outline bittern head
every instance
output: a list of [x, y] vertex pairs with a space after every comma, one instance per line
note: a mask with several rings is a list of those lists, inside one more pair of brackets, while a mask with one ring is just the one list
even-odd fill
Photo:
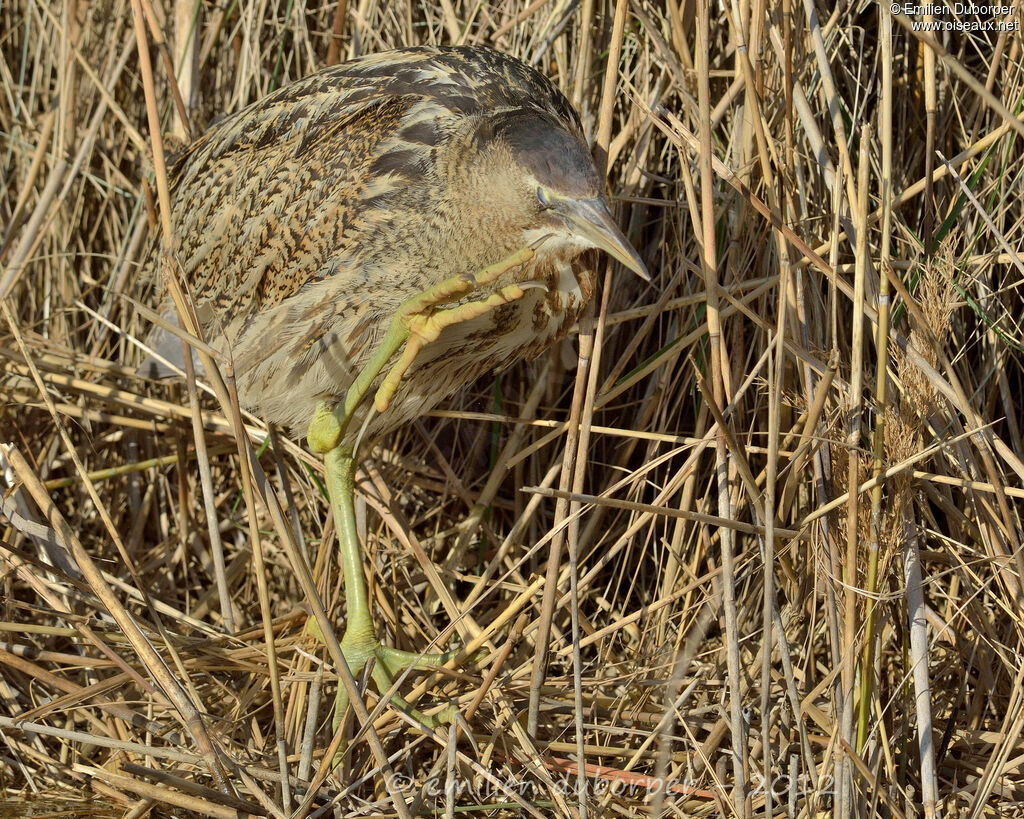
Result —
[[645, 265], [613, 219], [604, 194], [604, 184], [584, 141], [546, 113], [520, 109], [492, 115], [477, 131], [475, 143], [489, 158], [492, 169], [499, 167], [498, 175], [503, 177], [506, 206], [523, 217], [525, 240], [530, 246], [563, 252], [569, 257], [591, 247], [604, 251], [645, 280], [650, 281]]

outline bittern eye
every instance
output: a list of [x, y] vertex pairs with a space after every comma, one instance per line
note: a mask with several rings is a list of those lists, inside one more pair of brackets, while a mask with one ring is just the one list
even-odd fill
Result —
[[537, 199], [543, 209], [549, 209], [552, 205], [552, 204], [547, 194], [542, 187], [537, 187]]

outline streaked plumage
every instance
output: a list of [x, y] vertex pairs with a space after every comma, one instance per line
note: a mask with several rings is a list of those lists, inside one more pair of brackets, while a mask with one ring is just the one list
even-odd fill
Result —
[[[383, 335], [400, 303], [442, 280], [479, 271], [530, 243], [537, 248], [533, 261], [496, 283], [536, 281], [522, 299], [450, 328], [423, 350], [388, 410], [369, 422], [369, 439], [419, 415], [480, 374], [538, 353], [573, 326], [594, 286], [579, 256], [589, 247], [603, 246], [640, 273], [643, 266], [620, 234], [596, 242], [570, 227], [559, 208], [578, 199], [601, 211], [603, 186], [590, 157], [578, 118], [568, 101], [546, 78], [516, 60], [483, 47], [413, 48], [370, 56], [330, 68], [281, 89], [211, 128], [175, 160], [171, 168], [175, 254], [193, 295], [208, 342], [232, 356], [241, 402], [269, 421], [297, 429], [306, 427], [319, 400], [338, 401]], [[180, 342], [153, 335], [162, 356], [181, 362]], [[594, 217], [605, 232], [615, 231], [605, 210]], [[544, 207], [546, 191], [558, 196], [558, 207]], [[348, 435], [359, 432], [359, 417]]]

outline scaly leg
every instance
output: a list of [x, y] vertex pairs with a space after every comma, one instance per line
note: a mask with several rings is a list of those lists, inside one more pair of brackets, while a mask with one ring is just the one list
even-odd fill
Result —
[[[444, 328], [474, 318], [495, 307], [522, 297], [524, 291], [516, 285], [509, 285], [483, 299], [447, 308], [440, 306], [463, 297], [530, 259], [534, 252], [527, 248], [473, 276], [449, 279], [410, 299], [399, 308], [382, 342], [351, 385], [342, 404], [332, 411], [321, 404], [310, 424], [307, 436], [311, 449], [324, 455], [327, 488], [337, 527], [345, 585], [347, 621], [340, 647], [350, 668], [355, 674], [372, 658], [375, 663], [371, 674], [382, 695], [392, 686], [393, 675], [410, 666], [429, 668], [441, 666], [458, 652], [421, 655], [389, 648], [380, 644], [375, 636], [364, 575], [354, 511], [354, 484], [357, 461], [352, 448], [341, 443], [354, 413], [383, 369], [404, 344], [405, 348], [398, 362], [388, 372], [375, 395], [375, 404], [379, 412], [385, 412], [403, 377], [423, 347], [438, 338]], [[431, 727], [444, 721], [447, 715], [431, 718], [419, 713], [397, 695], [391, 699], [397, 707]], [[334, 729], [340, 725], [348, 704], [348, 695], [340, 685], [335, 702]]]
[[[354, 481], [357, 463], [350, 450], [343, 446], [337, 446], [324, 454], [327, 486], [337, 527], [344, 578], [347, 613], [346, 627], [340, 644], [347, 663], [355, 675], [372, 657], [375, 663], [371, 673], [381, 693], [387, 692], [393, 681], [391, 675], [397, 671], [414, 664], [418, 667], [429, 668], [439, 666], [456, 656], [457, 652], [420, 655], [388, 648], [378, 643], [374, 631], [362, 563], [354, 510]], [[335, 730], [342, 721], [348, 702], [344, 687], [339, 685], [333, 723]], [[393, 700], [394, 704], [431, 728], [439, 721], [423, 715], [396, 696]]]

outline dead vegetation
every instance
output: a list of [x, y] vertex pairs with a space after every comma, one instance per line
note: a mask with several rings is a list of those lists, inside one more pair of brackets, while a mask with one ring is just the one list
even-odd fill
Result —
[[[154, 3], [96, 3], [11, 1], [0, 6], [0, 361], [0, 440], [3, 456], [0, 784], [8, 800], [38, 799], [41, 810], [145, 815], [534, 815], [1015, 816], [1024, 794], [1024, 604], [1021, 307], [1022, 44], [1020, 31], [920, 34], [883, 4], [712, 6], [708, 20], [689, 3], [498, 2]], [[478, 660], [455, 672], [405, 679], [401, 690], [426, 710], [457, 703], [460, 720], [430, 735], [366, 693], [372, 720], [333, 772], [329, 706], [337, 680], [330, 655], [307, 627], [313, 607], [294, 564], [307, 559], [330, 623], [341, 612], [340, 580], [317, 460], [292, 441], [232, 412], [204, 393], [199, 450], [187, 390], [136, 378], [159, 227], [145, 77], [151, 63], [159, 131], [184, 136], [166, 66], [172, 63], [195, 130], [331, 60], [413, 43], [488, 43], [537, 64], [575, 100], [608, 168], [622, 223], [656, 278], [652, 288], [602, 269], [594, 319], [548, 357], [483, 380], [367, 458], [361, 482], [376, 608], [392, 645], [480, 645]], [[181, 59], [182, 32], [194, 34], [192, 59]], [[537, 706], [535, 736], [528, 733], [531, 695]]]

